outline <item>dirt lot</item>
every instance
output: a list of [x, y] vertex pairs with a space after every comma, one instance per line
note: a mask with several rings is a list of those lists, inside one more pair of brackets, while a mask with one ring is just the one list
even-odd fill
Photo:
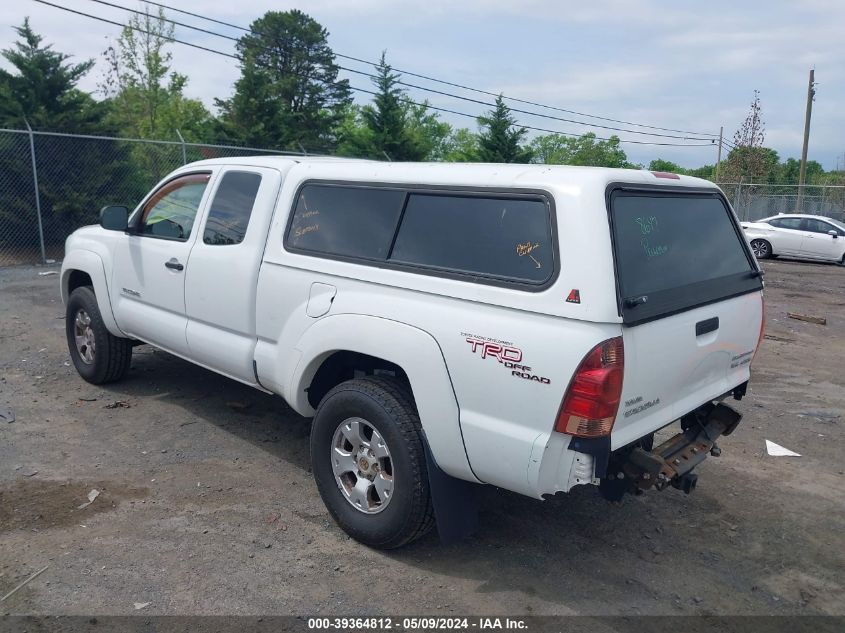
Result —
[[[148, 347], [137, 348], [128, 380], [102, 389], [86, 384], [75, 374], [66, 352], [56, 275], [41, 277], [37, 268], [0, 269], [0, 414], [9, 407], [17, 418], [12, 424], [0, 418], [0, 596], [46, 564], [47, 571], [0, 605], [0, 614], [132, 614], [134, 603], [149, 603], [143, 614], [845, 614], [845, 457], [845, 268], [778, 261], [767, 263], [768, 337], [754, 365], [750, 395], [737, 405], [746, 417], [736, 432], [721, 442], [723, 456], [703, 463], [697, 491], [688, 497], [674, 489], [608, 504], [589, 486], [543, 503], [491, 488], [484, 490], [480, 534], [458, 545], [443, 547], [434, 535], [392, 554], [372, 551], [348, 539], [331, 521], [318, 496], [307, 466], [309, 421], [294, 415], [279, 398], [269, 397]], [[798, 452], [802, 457], [768, 457], [765, 438]], [[828, 317], [827, 326], [787, 319], [787, 311]], [[102, 492], [88, 508], [78, 509], [92, 488]]]

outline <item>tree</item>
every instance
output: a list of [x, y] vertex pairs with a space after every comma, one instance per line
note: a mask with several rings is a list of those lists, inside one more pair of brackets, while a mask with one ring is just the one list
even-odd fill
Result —
[[397, 161], [417, 161], [432, 158], [443, 152], [443, 144], [450, 131], [448, 124], [441, 122], [436, 114], [429, 111], [426, 103], [417, 105], [409, 101], [399, 83], [400, 77], [385, 60], [387, 55], [383, 52], [372, 81], [376, 89], [372, 102], [357, 110], [357, 128], [347, 127], [341, 140], [341, 147], [353, 155], [377, 159], [388, 158]]
[[573, 153], [571, 139], [561, 134], [548, 134], [535, 137], [530, 144], [533, 154], [533, 162], [540, 164], [571, 164], [572, 156]]
[[557, 134], [542, 135], [533, 139], [530, 146], [534, 155], [534, 162], [548, 164], [560, 164], [584, 166], [595, 166], [621, 168], [637, 167], [628, 162], [626, 153], [620, 146], [620, 139], [613, 135], [607, 140], [598, 140], [594, 133], [587, 133], [579, 137], [573, 138]]
[[429, 109], [427, 102], [416, 104], [407, 99], [399, 83], [400, 77], [386, 61], [386, 56], [383, 52], [372, 80], [376, 88], [376, 93], [371, 103], [361, 107], [350, 106], [336, 132], [339, 140], [338, 154], [383, 160], [387, 158], [398, 161], [441, 160], [448, 148], [448, 139], [451, 133], [451, 126], [440, 120], [438, 114]]
[[420, 160], [442, 161], [446, 153], [450, 148], [450, 140], [452, 133], [452, 127], [448, 123], [441, 121], [438, 114], [428, 108], [428, 101], [418, 104], [406, 104], [406, 117], [409, 134], [414, 140], [414, 144], [420, 153]]
[[665, 172], [680, 174], [685, 174], [686, 170], [675, 163], [671, 161], [663, 159], [654, 159], [649, 163], [648, 168], [650, 171]]
[[372, 105], [365, 106], [362, 112], [363, 120], [372, 133], [373, 149], [377, 152], [385, 152], [394, 160], [416, 160], [421, 157], [407, 128], [406, 111], [404, 104], [404, 94], [398, 83], [400, 76], [392, 71], [391, 67], [386, 61], [386, 55], [383, 51], [373, 81], [377, 90]]
[[691, 176], [705, 179], [713, 181], [715, 177], [715, 165], [704, 165], [697, 168], [689, 169], [685, 170], [686, 174]]
[[0, 126], [12, 128], [24, 127], [24, 117], [34, 129], [70, 132], [89, 133], [99, 130], [105, 110], [87, 94], [77, 89], [77, 83], [94, 66], [94, 60], [88, 60], [75, 64], [69, 63], [70, 55], [52, 51], [52, 45], [42, 46], [43, 38], [32, 30], [29, 19], [25, 17], [23, 25], [14, 29], [20, 39], [11, 48], [3, 50], [2, 55], [13, 68], [13, 73], [0, 68]]
[[[372, 130], [363, 122], [362, 107], [351, 102], [344, 109], [341, 117], [334, 131], [337, 142], [335, 153], [340, 156], [366, 158], [377, 158], [372, 155], [374, 144]], [[381, 160], [385, 156], [379, 156]]]
[[325, 150], [336, 146], [335, 131], [341, 122], [351, 101], [347, 80], [338, 80], [339, 69], [335, 63], [335, 56], [327, 42], [328, 31], [315, 20], [301, 11], [295, 9], [287, 12], [270, 11], [250, 25], [250, 31], [239, 39], [237, 49], [241, 58], [241, 76], [236, 83], [234, 96], [227, 100], [215, 100], [221, 112], [222, 131], [229, 139], [260, 146], [270, 145], [299, 151], [301, 145], [309, 149]]
[[[779, 184], [795, 185], [799, 182], [800, 161], [794, 158], [789, 158], [779, 165], [779, 172], [777, 180]], [[814, 160], [808, 160], [806, 168], [806, 184], [820, 184], [825, 172], [822, 165]]]
[[525, 147], [520, 143], [527, 133], [526, 129], [518, 126], [508, 107], [504, 102], [501, 94], [496, 99], [494, 109], [487, 114], [477, 118], [480, 130], [478, 138], [478, 159], [483, 162], [508, 163], [529, 163], [533, 154], [530, 148]]
[[108, 67], [100, 86], [111, 106], [110, 118], [125, 135], [141, 138], [174, 137], [177, 130], [188, 140], [200, 140], [208, 137], [212, 128], [212, 117], [201, 101], [183, 96], [188, 77], [169, 70], [172, 55], [167, 49], [174, 35], [174, 25], [168, 21], [161, 7], [154, 15], [146, 5], [142, 13], [132, 15], [122, 30], [115, 46], [111, 46], [103, 53]]
[[460, 128], [456, 130], [452, 130], [448, 137], [444, 140], [441, 160], [449, 162], [471, 162], [479, 160], [478, 156], [479, 150], [478, 135], [467, 128]]
[[[15, 29], [20, 39], [12, 47], [2, 52], [3, 57], [11, 64], [13, 71], [0, 70], [0, 126], [18, 128], [25, 126], [24, 117], [35, 130], [93, 134], [111, 133], [111, 129], [102, 121], [106, 110], [88, 94], [78, 89], [77, 83], [92, 67], [93, 59], [74, 64], [68, 62], [69, 56], [42, 44], [42, 39], [25, 19], [23, 25]], [[36, 135], [34, 141], [37, 164], [42, 226], [47, 244], [64, 240], [69, 232], [83, 223], [93, 220], [92, 210], [101, 208], [104, 193], [115, 182], [116, 174], [125, 167], [126, 151], [112, 142], [73, 139], [64, 136]], [[0, 189], [0, 235], [15, 236], [22, 243], [34, 245], [38, 243], [37, 221], [35, 214], [32, 167], [28, 140], [23, 135], [3, 135], [0, 139], [0, 169], [3, 185]]]
[[759, 91], [755, 90], [748, 113], [743, 122], [734, 134], [733, 141], [734, 148], [730, 152], [720, 175], [725, 182], [763, 182], [770, 171], [771, 155], [763, 146], [765, 141], [765, 123], [762, 117], [762, 108], [760, 100]]

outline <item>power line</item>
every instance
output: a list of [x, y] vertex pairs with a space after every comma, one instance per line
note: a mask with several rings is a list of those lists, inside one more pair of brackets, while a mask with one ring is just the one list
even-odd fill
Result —
[[[151, 34], [151, 32], [141, 28], [123, 24], [118, 22], [52, 3], [45, 0], [33, 0], [38, 3], [71, 13], [123, 28], [129, 28], [140, 33]], [[644, 145], [665, 146], [700, 147], [712, 147], [715, 141], [703, 143], [682, 143], [647, 141], [627, 139], [618, 139], [619, 142]], [[240, 56], [189, 42], [172, 37], [161, 36], [163, 39], [237, 60], [244, 61]], [[476, 115], [471, 114], [415, 101], [403, 97], [399, 99], [406, 103], [456, 115], [477, 119]], [[577, 138], [581, 135], [538, 127], [519, 124], [523, 128], [535, 131], [563, 135]], [[347, 84], [349, 88], [356, 91], [372, 95], [379, 94], [373, 91]], [[607, 137], [594, 136], [598, 140], [612, 140]], [[330, 82], [338, 85], [343, 82]]]
[[[694, 141], [716, 142], [706, 138], [700, 138], [627, 129], [575, 120], [516, 108], [509, 108], [511, 112], [594, 128], [653, 137], [670, 138]], [[488, 107], [495, 107], [494, 103], [471, 98], [406, 82], [400, 79], [396, 83], [411, 88]], [[172, 24], [238, 43], [238, 38], [174, 20], [166, 17], [160, 18]], [[137, 15], [146, 15], [143, 11], [134, 9], [103, 0], [89, 0], [95, 3], [127, 11]], [[376, 78], [374, 74], [337, 64], [337, 68], [347, 72], [371, 78]], [[265, 46], [258, 46], [266, 51], [272, 51], [272, 48]]]
[[[706, 136], [717, 138], [718, 134], [703, 132], [694, 132], [685, 130], [649, 125], [580, 112], [559, 107], [496, 93], [398, 68], [393, 69], [400, 74], [414, 77], [494, 97], [502, 96], [503, 99], [575, 115], [626, 125], [695, 136]], [[148, 4], [248, 33], [262, 35], [262, 33], [240, 25], [220, 20], [150, 0], [143, 0]], [[334, 56], [377, 67], [379, 63], [357, 57], [334, 52]], [[584, 125], [592, 125], [586, 122], [575, 122]], [[223, 37], [223, 35], [211, 33]], [[601, 127], [597, 125], [593, 127]]]

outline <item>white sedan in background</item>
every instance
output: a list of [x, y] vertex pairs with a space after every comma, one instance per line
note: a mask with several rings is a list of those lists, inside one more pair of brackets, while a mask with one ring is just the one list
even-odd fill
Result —
[[800, 214], [782, 214], [762, 219], [755, 222], [741, 222], [742, 227], [756, 257], [762, 259], [780, 255], [806, 259], [836, 261], [845, 266], [845, 224], [829, 217]]

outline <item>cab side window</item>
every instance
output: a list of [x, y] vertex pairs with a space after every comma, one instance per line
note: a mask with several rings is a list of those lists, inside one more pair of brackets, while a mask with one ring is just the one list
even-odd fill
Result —
[[161, 238], [185, 241], [189, 238], [202, 198], [210, 178], [210, 173], [197, 173], [178, 177], [164, 184], [144, 205], [138, 229], [139, 234]]
[[405, 211], [389, 261], [491, 277], [504, 280], [537, 284], [547, 281], [553, 273], [554, 263], [549, 208], [545, 201], [536, 198], [528, 199], [489, 196], [410, 193]]
[[224, 175], [211, 203], [203, 235], [203, 243], [211, 245], [239, 245], [245, 237], [261, 181], [261, 176], [255, 173], [235, 171], [228, 171]]
[[801, 218], [777, 218], [779, 219], [774, 219], [769, 222], [772, 226], [779, 228], [795, 230], [800, 230], [802, 222]]

